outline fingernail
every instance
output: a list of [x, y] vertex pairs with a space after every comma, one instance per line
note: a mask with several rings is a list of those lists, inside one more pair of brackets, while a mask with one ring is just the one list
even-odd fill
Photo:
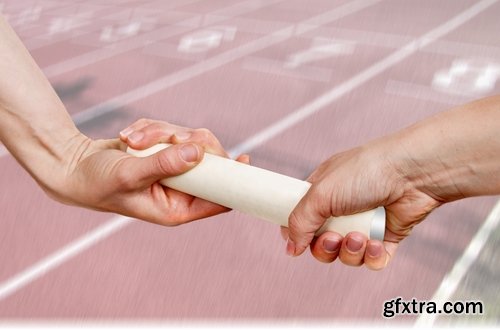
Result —
[[143, 139], [144, 135], [144, 133], [139, 131], [132, 133], [129, 137], [128, 135], [128, 140], [133, 143], [137, 143], [141, 141]]
[[131, 128], [129, 127], [125, 129], [120, 132], [120, 136], [124, 137], [128, 137], [134, 130]]
[[181, 147], [180, 151], [180, 155], [183, 160], [187, 162], [194, 162], [198, 160], [198, 149], [192, 144], [186, 144]]
[[191, 137], [191, 133], [187, 132], [182, 132], [182, 131], [174, 134], [177, 140], [179, 141], [183, 141], [187, 140]]
[[366, 250], [368, 255], [373, 258], [377, 258], [381, 256], [382, 252], [382, 247], [381, 245], [374, 242], [369, 242], [367, 245], [367, 250]]
[[288, 256], [294, 256], [295, 254], [295, 244], [292, 240], [288, 239], [287, 241], [286, 252]]
[[349, 237], [346, 244], [347, 248], [349, 251], [354, 253], [359, 251], [362, 247], [363, 245], [363, 241], [360, 239], [356, 237]]
[[340, 247], [341, 243], [341, 241], [339, 240], [329, 239], [325, 239], [323, 242], [323, 247], [326, 252], [331, 253], [338, 251]]

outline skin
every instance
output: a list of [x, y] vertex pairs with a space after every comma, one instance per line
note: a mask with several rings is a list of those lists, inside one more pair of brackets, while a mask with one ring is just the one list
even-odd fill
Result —
[[[313, 185], [290, 215], [288, 228], [282, 228], [282, 236], [287, 242], [287, 254], [298, 257], [309, 246], [315, 258], [324, 263], [330, 263], [338, 259], [346, 265], [355, 266], [365, 265], [371, 270], [380, 270], [386, 267], [395, 254], [400, 242], [411, 234], [412, 228], [425, 219], [428, 214], [441, 205], [460, 199], [475, 196], [500, 194], [500, 115], [500, 95], [474, 102], [436, 115], [392, 135], [381, 138], [364, 145], [333, 156], [318, 167], [308, 179]], [[386, 212], [386, 233], [383, 242], [368, 239], [362, 233], [352, 232], [345, 237], [333, 232], [327, 232], [317, 237], [313, 235], [329, 217], [353, 214], [375, 208], [384, 205]], [[131, 135], [127, 142], [131, 146], [138, 149], [144, 149], [164, 140], [170, 134], [161, 121], [153, 125], [137, 126], [136, 135]]]
[[[383, 269], [393, 257], [400, 242], [410, 234], [413, 228], [438, 206], [462, 198], [500, 193], [500, 97], [493, 97], [468, 104], [425, 120], [399, 132], [334, 156], [319, 166], [308, 179], [313, 185], [289, 217], [289, 229], [283, 229], [283, 235], [287, 240], [287, 253], [294, 256], [301, 255], [309, 245], [314, 256], [322, 262], [331, 262], [338, 258], [347, 265], [358, 266], [364, 264], [371, 269]], [[226, 155], [216, 138], [206, 129], [191, 129], [149, 120], [140, 120], [123, 131], [119, 139], [93, 140], [79, 132], [64, 106], [39, 68], [8, 24], [0, 17], [0, 134], [0, 140], [21, 165], [26, 169], [49, 196], [63, 203], [129, 216], [164, 225], [176, 225], [228, 211], [224, 207], [163, 187], [157, 182], [161, 179], [188, 171], [200, 162], [205, 151], [221, 155]], [[371, 241], [359, 233], [351, 233], [344, 237], [330, 231], [314, 239], [314, 233], [329, 216], [347, 215], [374, 208], [384, 205], [387, 215], [387, 227], [384, 242]], [[146, 158], [135, 158], [124, 152], [126, 143], [138, 150], [159, 142], [173, 143], [172, 147]], [[242, 155], [237, 160], [249, 163], [248, 156]]]
[[[60, 202], [101, 211], [117, 213], [163, 225], [175, 225], [229, 211], [223, 207], [161, 186], [158, 181], [164, 178], [181, 174], [196, 166], [202, 160], [204, 151], [226, 156], [224, 149], [213, 135], [205, 129], [190, 129], [165, 123], [162, 127], [167, 131], [162, 139], [175, 145], [147, 158], [136, 158], [124, 152], [127, 140], [127, 131], [121, 134], [121, 139], [93, 140], [84, 135], [77, 129], [59, 98], [37, 65], [9, 25], [0, 17], [0, 114], [0, 140], [21, 165], [26, 169], [48, 195]], [[152, 121], [140, 120], [131, 127], [149, 126]], [[248, 156], [242, 156], [237, 160], [248, 161]]]
[[[366, 265], [369, 269], [382, 270], [394, 256], [401, 241], [411, 233], [413, 227], [425, 219], [428, 214], [441, 205], [460, 199], [475, 196], [500, 194], [500, 95], [467, 104], [429, 118], [392, 135], [380, 138], [365, 145], [333, 156], [318, 167], [308, 179], [313, 185], [290, 215], [288, 228], [282, 228], [282, 235], [287, 241], [286, 252], [292, 256], [299, 256], [309, 246], [316, 259], [328, 263], [338, 259], [346, 265], [355, 266]], [[354, 232], [343, 237], [336, 233], [328, 232], [314, 239], [314, 234], [329, 216], [348, 215], [378, 207], [385, 206], [387, 217], [386, 234], [383, 242], [369, 240], [361, 234]]]

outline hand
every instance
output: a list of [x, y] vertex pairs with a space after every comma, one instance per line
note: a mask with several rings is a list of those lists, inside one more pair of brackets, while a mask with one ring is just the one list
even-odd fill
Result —
[[[207, 217], [228, 211], [225, 207], [170, 189], [159, 184], [158, 181], [167, 177], [181, 174], [196, 166], [203, 158], [204, 150], [221, 155], [227, 155], [219, 142], [208, 130], [195, 130], [176, 126], [165, 123], [146, 120], [140, 120], [121, 133], [121, 139], [137, 149], [142, 149], [159, 142], [168, 142], [174, 145], [151, 156], [144, 158], [136, 158], [124, 152], [126, 145], [118, 139], [93, 141], [87, 138], [79, 144], [79, 151], [75, 157], [75, 162], [69, 167], [63, 189], [51, 193], [55, 198], [63, 202], [103, 211], [109, 211], [163, 225], [172, 226]], [[142, 132], [144, 139], [137, 143], [127, 137], [139, 136]], [[239, 159], [248, 162], [248, 157], [244, 156]]]
[[[413, 227], [420, 222], [434, 209], [443, 202], [430, 194], [415, 188], [391, 160], [391, 152], [395, 150], [382, 143], [358, 148], [333, 156], [312, 173], [308, 180], [313, 184], [309, 191], [299, 203], [289, 218], [289, 228], [281, 228], [284, 239], [288, 238], [287, 253], [291, 255], [301, 255], [310, 243], [311, 253], [321, 262], [333, 262], [338, 256], [345, 265], [358, 266], [364, 263], [369, 269], [378, 270], [384, 268], [394, 255], [400, 241], [410, 234]], [[320, 228], [328, 217], [353, 214], [378, 207], [383, 205], [386, 210], [386, 230], [384, 242], [369, 240], [363, 234], [355, 232], [349, 233], [345, 238], [335, 232], [327, 232], [318, 237], [314, 237], [314, 233]]]

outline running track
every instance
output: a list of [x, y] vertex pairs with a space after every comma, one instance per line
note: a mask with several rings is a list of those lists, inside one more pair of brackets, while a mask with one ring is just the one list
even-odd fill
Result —
[[[500, 64], [500, 4], [496, 1], [435, 0], [414, 1], [380, 0], [246, 1], [212, 0], [140, 1], [136, 0], [80, 1], [6, 1], [0, 6], [66, 104], [75, 121], [84, 132], [94, 138], [113, 137], [125, 126], [141, 117], [156, 118], [191, 127], [208, 127], [232, 153], [250, 152], [254, 164], [303, 179], [327, 156], [366, 142], [458, 104], [499, 92]], [[4, 320], [42, 319], [185, 320], [296, 320], [388, 322], [381, 317], [383, 302], [396, 297], [431, 299], [497, 203], [497, 197], [476, 198], [447, 205], [437, 210], [403, 243], [394, 261], [384, 272], [317, 263], [309, 254], [293, 259], [287, 257], [277, 227], [235, 212], [183, 226], [167, 228], [101, 213], [61, 205], [48, 199], [8, 153], [0, 148], [0, 262], [0, 317]]]

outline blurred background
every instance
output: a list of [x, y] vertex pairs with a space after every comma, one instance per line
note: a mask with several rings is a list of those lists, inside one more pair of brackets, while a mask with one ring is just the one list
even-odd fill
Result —
[[[93, 138], [117, 137], [119, 131], [139, 118], [154, 118], [189, 127], [209, 128], [232, 154], [250, 153], [254, 165], [303, 179], [328, 156], [398, 130], [440, 111], [499, 91], [500, 65], [500, 5], [499, 1], [439, 0], [244, 0], [123, 0], [61, 1], [2, 0], [0, 12], [15, 29], [60, 96], [79, 128]], [[381, 272], [335, 264], [320, 264], [308, 252], [299, 258], [288, 258], [277, 226], [234, 212], [174, 228], [167, 228], [113, 215], [64, 206], [49, 199], [2, 146], [0, 156], [0, 324], [39, 320], [46, 322], [104, 321], [213, 322], [302, 322], [324, 324], [429, 324], [451, 325], [469, 323], [497, 326], [500, 320], [499, 196], [469, 199], [446, 205], [435, 211], [402, 244], [391, 266]], [[395, 299], [483, 301], [485, 314], [465, 316], [408, 315], [386, 320], [382, 315], [384, 301]]]

